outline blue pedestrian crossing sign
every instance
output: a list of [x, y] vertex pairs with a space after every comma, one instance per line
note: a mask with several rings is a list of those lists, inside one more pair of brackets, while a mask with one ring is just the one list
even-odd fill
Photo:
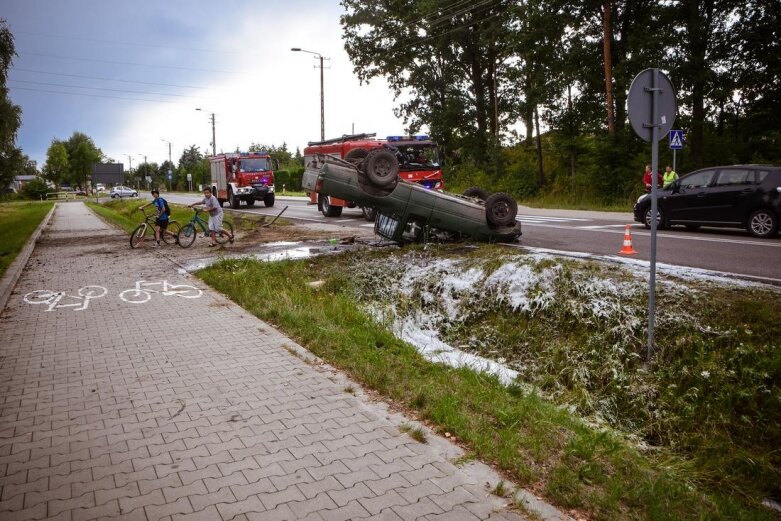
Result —
[[669, 148], [675, 150], [679, 150], [683, 149], [683, 130], [678, 130], [672, 129], [669, 133]]

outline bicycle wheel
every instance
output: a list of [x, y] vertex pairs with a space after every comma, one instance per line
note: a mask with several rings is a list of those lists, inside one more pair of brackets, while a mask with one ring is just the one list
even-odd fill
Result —
[[175, 221], [170, 221], [168, 225], [166, 230], [162, 231], [162, 237], [163, 241], [167, 244], [176, 244], [178, 241], [178, 235], [180, 231], [180, 225]]
[[179, 246], [183, 248], [187, 248], [193, 244], [197, 235], [197, 232], [194, 225], [191, 223], [187, 223], [178, 233], [178, 242]]
[[145, 238], [146, 233], [148, 227], [146, 223], [142, 223], [131, 233], [130, 240], [130, 244], [131, 248], [136, 248], [142, 243]]
[[140, 304], [148, 302], [152, 296], [150, 292], [144, 290], [132, 288], [124, 291], [119, 294], [119, 298], [125, 302], [133, 304]]
[[231, 223], [225, 222], [224, 221], [222, 229], [219, 233], [216, 234], [216, 241], [220, 244], [224, 244], [229, 241], [230, 238], [233, 237], [233, 228]]

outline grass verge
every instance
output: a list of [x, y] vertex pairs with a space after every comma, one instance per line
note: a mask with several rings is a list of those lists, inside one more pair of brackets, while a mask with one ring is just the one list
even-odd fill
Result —
[[[355, 296], [355, 270], [370, 274], [366, 256], [356, 255], [264, 264], [246, 259], [228, 259], [200, 272], [199, 277], [257, 316], [275, 325], [329, 363], [347, 372], [352, 378], [412, 410], [440, 432], [452, 432], [476, 456], [497, 466], [516, 482], [543, 495], [560, 507], [578, 510], [595, 519], [776, 519], [771, 513], [759, 505], [757, 499], [703, 486], [691, 469], [691, 460], [666, 450], [643, 452], [612, 430], [590, 426], [566, 408], [555, 405], [532, 388], [519, 385], [504, 386], [495, 378], [466, 369], [456, 369], [428, 362], [412, 346], [396, 338], [387, 328], [372, 320]], [[564, 329], [578, 327], [572, 316], [565, 316]], [[327, 281], [317, 290], [307, 284], [315, 279]], [[582, 345], [586, 351], [594, 351], [594, 343]], [[413, 293], [408, 306], [422, 295]], [[387, 260], [377, 253], [380, 265]]]
[[0, 221], [2, 225], [0, 229], [0, 277], [2, 277], [40, 223], [53, 206], [54, 202], [10, 202], [0, 204]]

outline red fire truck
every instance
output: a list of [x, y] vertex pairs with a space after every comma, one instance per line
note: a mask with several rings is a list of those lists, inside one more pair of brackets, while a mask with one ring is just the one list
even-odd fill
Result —
[[270, 156], [266, 151], [256, 152], [228, 153], [210, 156], [212, 192], [217, 198], [221, 205], [227, 201], [232, 208], [239, 208], [241, 201], [245, 201], [247, 206], [253, 206], [256, 200], [262, 200], [266, 207], [272, 207], [275, 201], [274, 180], [274, 167], [278, 168], [278, 162]]
[[[409, 181], [419, 183], [427, 188], [438, 190], [444, 190], [444, 182], [436, 143], [424, 135], [412, 136], [389, 136], [385, 139], [375, 139], [375, 133], [367, 134], [345, 135], [339, 138], [316, 142], [309, 142], [304, 151], [305, 166], [316, 160], [316, 154], [323, 154], [351, 161], [360, 162], [372, 149], [385, 148], [395, 153], [399, 163], [399, 178]], [[356, 204], [352, 202], [325, 195], [321, 197], [315, 192], [309, 192], [311, 204], [316, 204], [325, 217], [339, 217], [344, 207], [354, 208]], [[362, 207], [364, 217], [373, 222], [375, 215], [374, 208]]]

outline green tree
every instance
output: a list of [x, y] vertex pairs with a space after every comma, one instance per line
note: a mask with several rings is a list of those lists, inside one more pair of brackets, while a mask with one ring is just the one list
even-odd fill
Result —
[[65, 146], [61, 141], [54, 139], [49, 147], [47, 151], [47, 159], [43, 169], [43, 177], [58, 186], [67, 179], [69, 179], [70, 173], [70, 163], [67, 150]]
[[95, 146], [92, 138], [80, 132], [74, 132], [72, 136], [66, 141], [63, 144], [68, 154], [68, 158], [70, 165], [70, 169], [68, 181], [72, 184], [84, 188], [88, 178], [92, 175], [93, 164], [101, 161], [103, 154], [101, 150]]
[[16, 55], [13, 35], [8, 28], [5, 19], [0, 18], [0, 193], [4, 193], [7, 187], [12, 183], [15, 176], [23, 172], [25, 165], [24, 157], [19, 148], [15, 145], [18, 128], [21, 124], [21, 108], [11, 102], [8, 96], [7, 79], [7, 73]]

